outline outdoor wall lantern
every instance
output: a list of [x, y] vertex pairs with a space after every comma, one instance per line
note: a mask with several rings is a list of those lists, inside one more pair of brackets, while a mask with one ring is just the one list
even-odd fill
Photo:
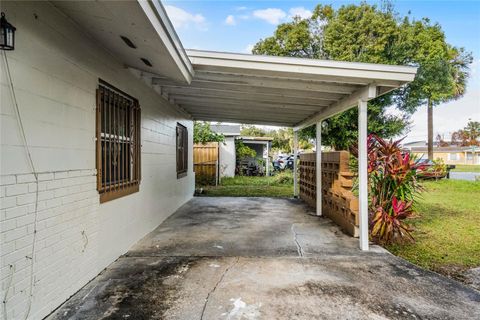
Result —
[[6, 18], [5, 17], [5, 13], [1, 11], [0, 25], [1, 29], [0, 48], [2, 50], [14, 50], [14, 46], [15, 34], [16, 28], [8, 22]]

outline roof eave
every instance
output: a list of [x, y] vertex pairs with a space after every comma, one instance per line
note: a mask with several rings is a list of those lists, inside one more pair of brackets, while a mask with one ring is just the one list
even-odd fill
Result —
[[186, 82], [191, 83], [194, 73], [193, 67], [181, 42], [172, 24], [164, 7], [160, 1], [144, 0], [137, 0], [148, 19], [166, 46], [168, 51], [176, 63]]

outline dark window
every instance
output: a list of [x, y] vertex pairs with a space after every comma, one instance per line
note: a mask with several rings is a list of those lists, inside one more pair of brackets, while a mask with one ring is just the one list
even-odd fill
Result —
[[104, 202], [130, 194], [139, 190], [140, 179], [141, 175], [140, 168], [140, 108], [138, 100], [107, 84], [101, 80], [97, 93], [96, 132], [97, 144], [97, 188], [100, 194], [100, 202]]
[[188, 163], [188, 132], [186, 127], [182, 125], [177, 123], [176, 134], [176, 158], [177, 178], [183, 177], [187, 175]]

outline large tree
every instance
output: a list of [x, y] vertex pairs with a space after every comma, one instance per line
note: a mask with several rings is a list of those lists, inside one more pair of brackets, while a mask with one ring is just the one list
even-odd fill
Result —
[[[419, 105], [431, 101], [432, 105], [458, 96], [462, 85], [456, 86], [456, 94], [452, 85], [454, 77], [459, 85], [463, 80], [463, 88], [468, 74], [464, 71], [469, 62], [469, 55], [462, 49], [455, 48], [447, 44], [443, 32], [438, 24], [432, 25], [426, 19], [418, 21], [411, 20], [407, 17], [400, 19], [398, 14], [394, 12], [391, 4], [387, 3], [382, 8], [363, 3], [358, 5], [347, 5], [335, 10], [330, 6], [317, 5], [311, 18], [303, 19], [296, 17], [290, 22], [279, 25], [273, 36], [261, 40], [254, 46], [253, 53], [272, 55], [316, 58], [348, 61], [419, 66], [419, 75], [413, 83], [369, 102], [368, 109], [368, 130], [384, 137], [390, 137], [404, 133], [409, 127], [409, 115], [416, 110]], [[352, 109], [339, 115], [326, 120], [322, 129], [323, 142], [337, 149], [345, 149], [354, 144], [357, 138], [357, 109]], [[315, 128], [311, 127], [302, 132], [303, 136], [314, 137]], [[386, 113], [389, 106], [396, 106], [398, 110], [395, 115]]]
[[460, 130], [453, 132], [451, 142], [453, 144], [459, 144], [462, 146], [480, 146], [480, 140], [479, 142], [480, 134], [480, 122], [476, 121], [468, 121], [467, 126]]
[[402, 94], [397, 96], [397, 101], [408, 110], [415, 110], [418, 105], [427, 105], [428, 145], [428, 158], [433, 160], [433, 108], [441, 103], [457, 99], [463, 96], [466, 90], [466, 83], [469, 75], [468, 70], [473, 56], [462, 48], [453, 47], [446, 42], [445, 35], [439, 24], [432, 24], [428, 18], [416, 21], [403, 20], [401, 27], [405, 34], [404, 45], [407, 53], [406, 57], [419, 67], [415, 81], [401, 90]]
[[[273, 138], [271, 145], [273, 150], [289, 153], [293, 151], [293, 136], [294, 136], [292, 128], [280, 128], [276, 130], [270, 129], [270, 130], [262, 128], [252, 125], [242, 125], [240, 133], [244, 136], [261, 137], [267, 136]], [[311, 149], [313, 146], [308, 137], [304, 138], [300, 136], [299, 141], [299, 148], [304, 150]]]
[[254, 125], [250, 125], [242, 124], [241, 126], [240, 133], [242, 136], [259, 137], [263, 137], [267, 135], [267, 131], [262, 128], [258, 127]]
[[195, 144], [205, 144], [209, 142], [223, 142], [224, 140], [224, 135], [216, 132], [212, 130], [209, 122], [201, 121], [194, 121], [193, 139]]

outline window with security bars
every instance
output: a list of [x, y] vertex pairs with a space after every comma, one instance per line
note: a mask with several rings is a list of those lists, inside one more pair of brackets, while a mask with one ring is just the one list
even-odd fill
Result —
[[138, 100], [119, 90], [101, 80], [97, 92], [96, 129], [97, 145], [96, 143], [97, 159], [97, 188], [100, 194], [100, 202], [112, 200], [138, 191], [141, 178], [140, 163], [140, 140], [140, 108]]
[[183, 177], [187, 175], [188, 163], [188, 132], [186, 127], [178, 123], [177, 122], [176, 133], [176, 158], [177, 178]]

